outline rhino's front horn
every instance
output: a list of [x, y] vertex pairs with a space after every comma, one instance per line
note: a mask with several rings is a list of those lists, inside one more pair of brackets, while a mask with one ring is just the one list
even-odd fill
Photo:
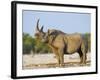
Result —
[[38, 19], [36, 27], [36, 30], [39, 31], [39, 19]]

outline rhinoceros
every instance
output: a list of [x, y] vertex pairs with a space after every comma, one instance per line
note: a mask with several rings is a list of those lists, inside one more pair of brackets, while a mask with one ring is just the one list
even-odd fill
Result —
[[63, 66], [64, 64], [64, 54], [74, 54], [76, 52], [79, 54], [80, 58], [80, 62], [81, 64], [85, 64], [86, 62], [87, 45], [85, 43], [81, 35], [82, 34], [77, 33], [69, 34], [63, 32], [59, 30], [52, 29], [48, 29], [48, 31], [46, 32], [43, 31], [43, 25], [40, 30], [39, 28], [39, 20], [37, 21], [36, 30], [35, 37], [38, 38], [43, 42], [49, 45], [49, 46], [52, 50], [54, 54], [55, 54], [59, 64], [59, 66]]

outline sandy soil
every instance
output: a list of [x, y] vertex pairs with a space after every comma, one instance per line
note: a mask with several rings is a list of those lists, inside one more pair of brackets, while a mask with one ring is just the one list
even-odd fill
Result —
[[[59, 67], [57, 63], [57, 60], [54, 54], [52, 53], [48, 54], [36, 54], [32, 55], [34, 54], [27, 55], [23, 55], [23, 67], [21, 68], [25, 69], [29, 69], [40, 68], [48, 68], [55, 67]], [[91, 63], [90, 58], [91, 60], [90, 53], [87, 54], [87, 63], [84, 65], [79, 64], [80, 60], [79, 56], [76, 52], [75, 54], [69, 55], [64, 55], [64, 67], [70, 67], [85, 66], [90, 66], [90, 61]]]

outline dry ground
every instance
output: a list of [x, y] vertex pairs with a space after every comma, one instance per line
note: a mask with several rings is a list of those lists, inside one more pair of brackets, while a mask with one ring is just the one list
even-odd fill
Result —
[[[43, 68], [58, 67], [57, 60], [55, 57], [56, 56], [52, 53], [48, 54], [36, 54], [32, 55], [34, 54], [27, 55], [23, 55], [23, 69], [30, 69]], [[87, 63], [84, 65], [79, 64], [80, 60], [79, 56], [76, 52], [75, 54], [69, 55], [64, 55], [64, 67], [70, 67], [85, 66], [90, 66], [90, 62], [91, 62], [90, 60], [91, 56], [90, 58], [90, 53], [87, 54]]]

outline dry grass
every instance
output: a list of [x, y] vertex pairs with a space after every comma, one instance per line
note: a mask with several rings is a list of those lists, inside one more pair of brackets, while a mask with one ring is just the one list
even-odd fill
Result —
[[[57, 63], [57, 59], [56, 59], [54, 54], [50, 53], [52, 54], [37, 54], [31, 55], [33, 54], [27, 55], [23, 55], [23, 69], [29, 69], [44, 68], [49, 68], [56, 67], [54, 68], [59, 67]], [[71, 67], [86, 66], [90, 66], [90, 61], [91, 63], [90, 58], [91, 60], [90, 53], [87, 54], [87, 63], [84, 65], [79, 64], [80, 60], [79, 55], [76, 53], [72, 55], [64, 55], [64, 67]]]

